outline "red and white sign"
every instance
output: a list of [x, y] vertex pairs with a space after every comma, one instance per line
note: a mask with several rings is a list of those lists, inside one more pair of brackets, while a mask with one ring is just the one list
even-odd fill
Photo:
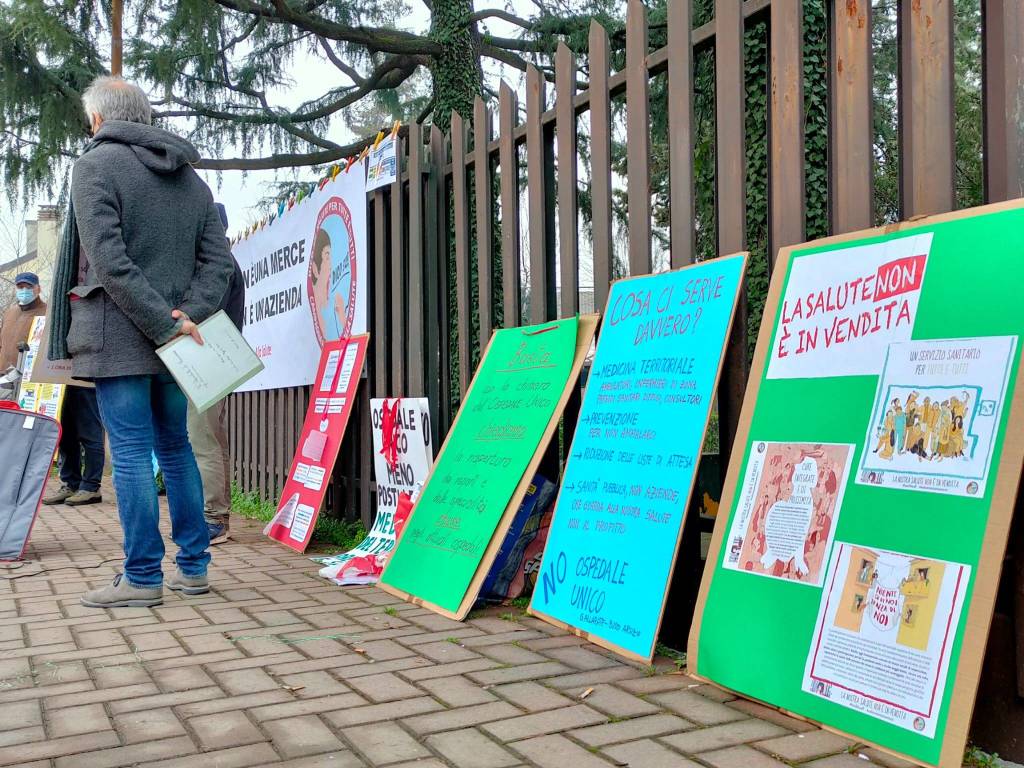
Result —
[[888, 344], [911, 339], [932, 237], [931, 232], [873, 244], [794, 255], [769, 358], [766, 378], [773, 379], [876, 375], [883, 365]]
[[345, 340], [328, 342], [324, 344], [309, 406], [296, 450], [275, 517], [264, 529], [265, 535], [300, 553], [306, 550], [313, 531], [353, 407], [369, 339], [368, 333]]

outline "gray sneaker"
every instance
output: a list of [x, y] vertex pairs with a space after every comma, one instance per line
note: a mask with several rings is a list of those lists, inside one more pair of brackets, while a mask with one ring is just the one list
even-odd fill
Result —
[[162, 604], [163, 596], [162, 586], [154, 587], [136, 587], [132, 585], [125, 579], [123, 574], [118, 574], [109, 585], [86, 593], [81, 599], [81, 604], [86, 607], [101, 608], [128, 607], [150, 607]]
[[65, 500], [64, 503], [69, 506], [80, 506], [99, 503], [102, 503], [102, 494], [98, 491], [91, 491], [79, 490]]
[[191, 596], [204, 594], [209, 592], [209, 585], [207, 576], [191, 577], [185, 575], [181, 572], [180, 568], [176, 568], [174, 575], [165, 580], [165, 584], [169, 589]]
[[62, 504], [67, 500], [79, 492], [65, 485], [61, 485], [60, 489], [42, 499], [42, 504], [48, 506]]

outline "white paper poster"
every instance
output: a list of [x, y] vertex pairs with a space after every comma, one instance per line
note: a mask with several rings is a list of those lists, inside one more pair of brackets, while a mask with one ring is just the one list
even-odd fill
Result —
[[807, 378], [877, 375], [890, 342], [910, 339], [913, 328], [932, 239], [930, 232], [875, 244], [836, 249], [793, 258], [785, 295], [782, 299], [779, 324], [770, 349], [766, 379]]
[[816, 586], [822, 585], [854, 452], [852, 444], [792, 443], [754, 441], [740, 493], [740, 501], [730, 529], [723, 564], [724, 568]]
[[936, 722], [947, 680], [950, 655], [972, 569], [966, 565], [837, 542], [806, 664], [803, 691], [929, 737], [935, 737]]
[[23, 378], [20, 389], [18, 407], [23, 410], [43, 414], [59, 421], [65, 389], [64, 385], [51, 383], [39, 383], [38, 379], [34, 381], [32, 375], [40, 358], [39, 351], [45, 336], [46, 316], [37, 316], [32, 321], [27, 342], [29, 348], [25, 355], [23, 363]]
[[424, 398], [375, 399], [370, 400], [377, 490], [377, 513], [373, 528], [368, 535], [355, 549], [333, 556], [313, 559], [324, 566], [319, 574], [340, 584], [363, 584], [376, 582], [389, 554], [396, 543], [396, 514], [400, 493], [414, 496], [423, 485], [432, 465], [433, 456], [428, 399]]
[[383, 138], [376, 148], [371, 148], [368, 158], [367, 171], [367, 192], [394, 183], [397, 177], [397, 147], [394, 134], [389, 134]]
[[367, 331], [367, 300], [366, 191], [364, 175], [357, 169], [349, 173], [341, 173], [272, 222], [235, 245], [232, 251], [244, 274], [246, 289], [243, 336], [265, 364], [264, 370], [237, 389], [243, 391], [310, 385], [317, 370], [323, 343]]
[[1001, 336], [958, 339], [912, 341], [890, 345], [879, 382], [856, 482], [868, 485], [977, 497], [985, 494], [991, 466], [995, 435], [1002, 416], [1017, 337]]

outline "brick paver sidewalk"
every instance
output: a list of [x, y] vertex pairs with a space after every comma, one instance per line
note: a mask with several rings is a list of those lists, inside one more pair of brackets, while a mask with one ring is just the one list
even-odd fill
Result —
[[693, 768], [773, 768], [797, 764], [825, 768], [865, 767], [868, 757], [886, 766], [906, 765], [869, 751], [861, 755], [848, 741], [691, 680], [666, 663], [651, 669], [629, 664], [537, 620], [501, 609], [458, 623], [398, 601], [373, 587], [339, 588], [317, 578], [315, 564], [263, 539], [258, 523], [234, 521], [235, 540], [215, 549], [211, 594], [191, 599], [167, 592], [162, 608], [94, 610], [79, 606], [80, 592], [112, 578], [117, 562], [93, 570], [80, 567], [119, 556], [120, 531], [112, 503], [94, 507], [44, 509], [34, 530], [28, 564], [0, 575], [19, 576], [45, 568], [48, 572], [12, 581], [0, 578], [0, 766], [87, 768], [129, 766], [226, 768], [263, 765], [305, 767], [540, 768]]

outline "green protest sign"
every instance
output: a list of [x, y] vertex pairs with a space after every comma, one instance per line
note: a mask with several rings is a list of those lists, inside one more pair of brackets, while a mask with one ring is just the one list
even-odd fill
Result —
[[1024, 452], [1024, 387], [1017, 376], [1024, 319], [1018, 294], [1024, 271], [1024, 201], [966, 211], [783, 249], [777, 262], [689, 643], [691, 673], [919, 763], [952, 768], [961, 764]]
[[555, 429], [571, 384], [576, 380], [596, 326], [596, 315], [529, 327], [498, 330], [493, 335], [435, 465], [381, 579], [380, 586], [391, 593], [423, 604], [447, 616], [461, 619], [467, 614], [540, 459], [541, 452]]

